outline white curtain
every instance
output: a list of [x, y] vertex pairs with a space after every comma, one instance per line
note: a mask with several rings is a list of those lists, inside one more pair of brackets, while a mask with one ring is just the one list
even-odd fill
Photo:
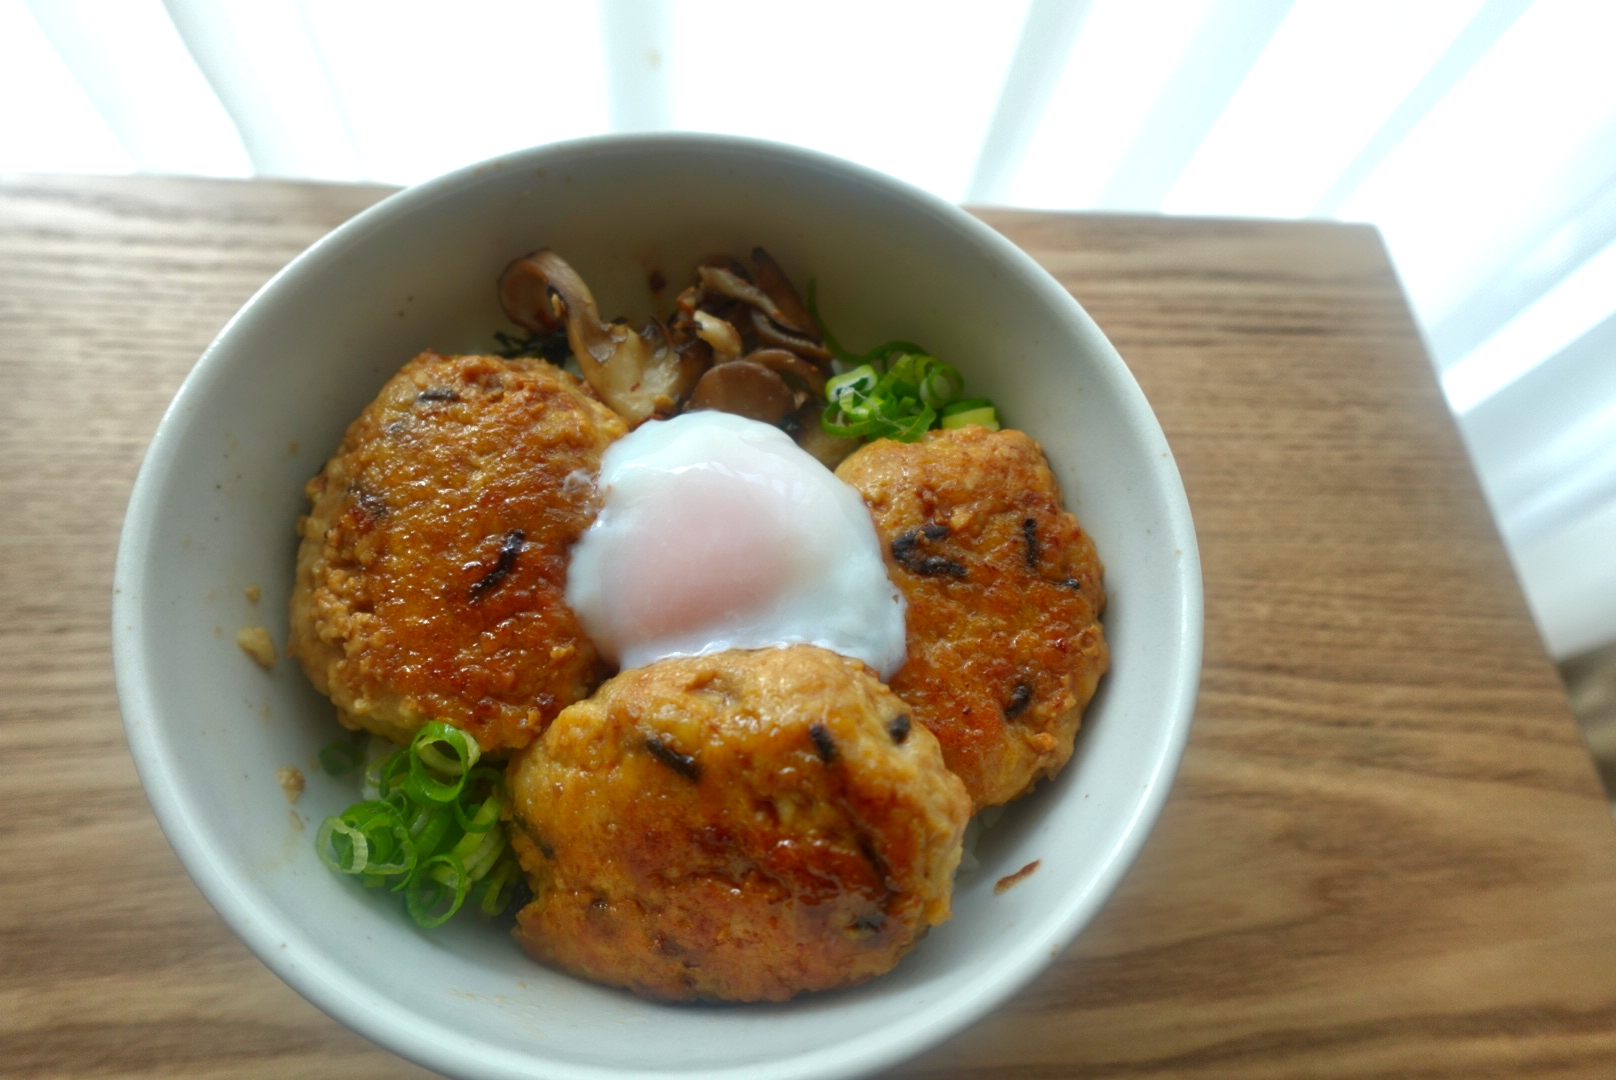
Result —
[[741, 0], [602, 0], [575, 2], [345, 0], [0, 0], [0, 171], [151, 172], [411, 182], [517, 147], [607, 131], [686, 129], [756, 135], [814, 147], [885, 170], [953, 200], [1038, 207], [1369, 221], [1381, 228], [1550, 649], [1564, 657], [1616, 638], [1616, 80], [1609, 55], [1616, 40], [1616, 5], [1605, 0], [1050, 0], [764, 3]]

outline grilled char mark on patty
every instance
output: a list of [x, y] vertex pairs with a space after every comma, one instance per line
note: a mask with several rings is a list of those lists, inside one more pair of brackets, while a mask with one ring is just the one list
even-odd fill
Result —
[[525, 534], [523, 530], [518, 529], [508, 532], [502, 542], [495, 566], [470, 586], [468, 597], [470, 603], [475, 604], [504, 581], [514, 567], [525, 541]]
[[933, 523], [910, 529], [892, 540], [891, 548], [894, 559], [906, 569], [920, 576], [933, 576], [944, 575], [960, 578], [967, 577], [966, 567], [960, 562], [936, 554], [928, 554], [921, 550], [924, 545], [947, 538], [950, 530], [945, 524]]
[[836, 745], [827, 727], [821, 723], [814, 723], [808, 728], [810, 738], [820, 759], [827, 764], [833, 764], [837, 759], [838, 755]]
[[675, 749], [660, 735], [650, 735], [645, 740], [645, 747], [657, 761], [692, 782], [699, 782], [701, 773], [699, 764], [694, 756], [682, 753]]
[[1013, 719], [1024, 713], [1032, 702], [1034, 694], [1033, 686], [1024, 681], [1017, 681], [1003, 712], [1006, 719]]

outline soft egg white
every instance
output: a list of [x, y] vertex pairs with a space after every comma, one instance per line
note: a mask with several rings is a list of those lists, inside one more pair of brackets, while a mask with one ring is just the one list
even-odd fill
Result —
[[905, 662], [904, 603], [885, 573], [878, 536], [861, 497], [775, 427], [726, 413], [706, 411], [645, 423], [606, 450], [599, 481], [603, 502], [597, 519], [572, 549], [565, 597], [600, 652], [625, 670], [662, 658], [807, 642], [863, 661], [888, 680]]

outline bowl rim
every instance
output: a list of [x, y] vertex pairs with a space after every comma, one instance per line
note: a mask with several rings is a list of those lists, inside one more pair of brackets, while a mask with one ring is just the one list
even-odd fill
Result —
[[820, 1078], [860, 1076], [908, 1059], [963, 1031], [1025, 986], [1066, 949], [1109, 898], [1138, 855], [1163, 808], [1186, 744], [1200, 680], [1203, 640], [1203, 594], [1198, 546], [1183, 481], [1159, 423], [1123, 359], [1071, 294], [1023, 250], [964, 209], [887, 174], [819, 151], [743, 136], [674, 132], [599, 136], [551, 143], [503, 154], [400, 190], [362, 211], [320, 238], [280, 269], [232, 315], [200, 356], [160, 420], [131, 490], [116, 556], [111, 626], [116, 683], [126, 736], [142, 786], [168, 842], [205, 898], [235, 934], [285, 983], [334, 1019], [392, 1052], [446, 1075], [533, 1076], [536, 1069], [559, 1080], [623, 1080], [644, 1071], [509, 1053], [479, 1044], [480, 1061], [449, 1051], [434, 1021], [401, 1023], [389, 1012], [368, 1007], [364, 985], [316, 950], [300, 948], [299, 937], [249, 885], [222, 871], [223, 864], [186, 825], [195, 813], [172, 772], [173, 747], [163, 731], [147, 665], [143, 618], [149, 546], [165, 476], [174, 462], [191, 407], [223, 371], [223, 345], [256, 309], [308, 266], [337, 257], [369, 236], [496, 168], [554, 168], [580, 156], [690, 150], [764, 159], [794, 168], [828, 173], [908, 203], [1008, 265], [1037, 297], [1102, 345], [1100, 359], [1116, 382], [1133, 425], [1159, 444], [1167, 499], [1167, 528], [1181, 556], [1171, 575], [1177, 580], [1179, 635], [1161, 725], [1162, 744], [1131, 815], [1091, 886], [1069, 896], [1060, 913], [1018, 937], [985, 979], [898, 1024], [788, 1058], [718, 1070], [664, 1072], [666, 1076]]

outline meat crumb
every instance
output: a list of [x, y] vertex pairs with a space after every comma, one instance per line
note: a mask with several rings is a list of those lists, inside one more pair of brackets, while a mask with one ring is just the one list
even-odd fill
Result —
[[994, 889], [995, 895], [1001, 895], [1036, 871], [1041, 864], [1041, 860], [1034, 860], [1019, 870], [1001, 878], [995, 883]]
[[248, 584], [244, 590], [244, 595], [249, 602], [256, 603], [261, 599], [262, 592], [260, 586], [256, 584]]
[[305, 777], [301, 770], [295, 766], [286, 766], [277, 770], [277, 779], [288, 802], [294, 804], [305, 788], [306, 784]]
[[236, 634], [236, 644], [265, 670], [272, 668], [276, 661], [276, 651], [268, 630], [261, 626], [243, 626]]

